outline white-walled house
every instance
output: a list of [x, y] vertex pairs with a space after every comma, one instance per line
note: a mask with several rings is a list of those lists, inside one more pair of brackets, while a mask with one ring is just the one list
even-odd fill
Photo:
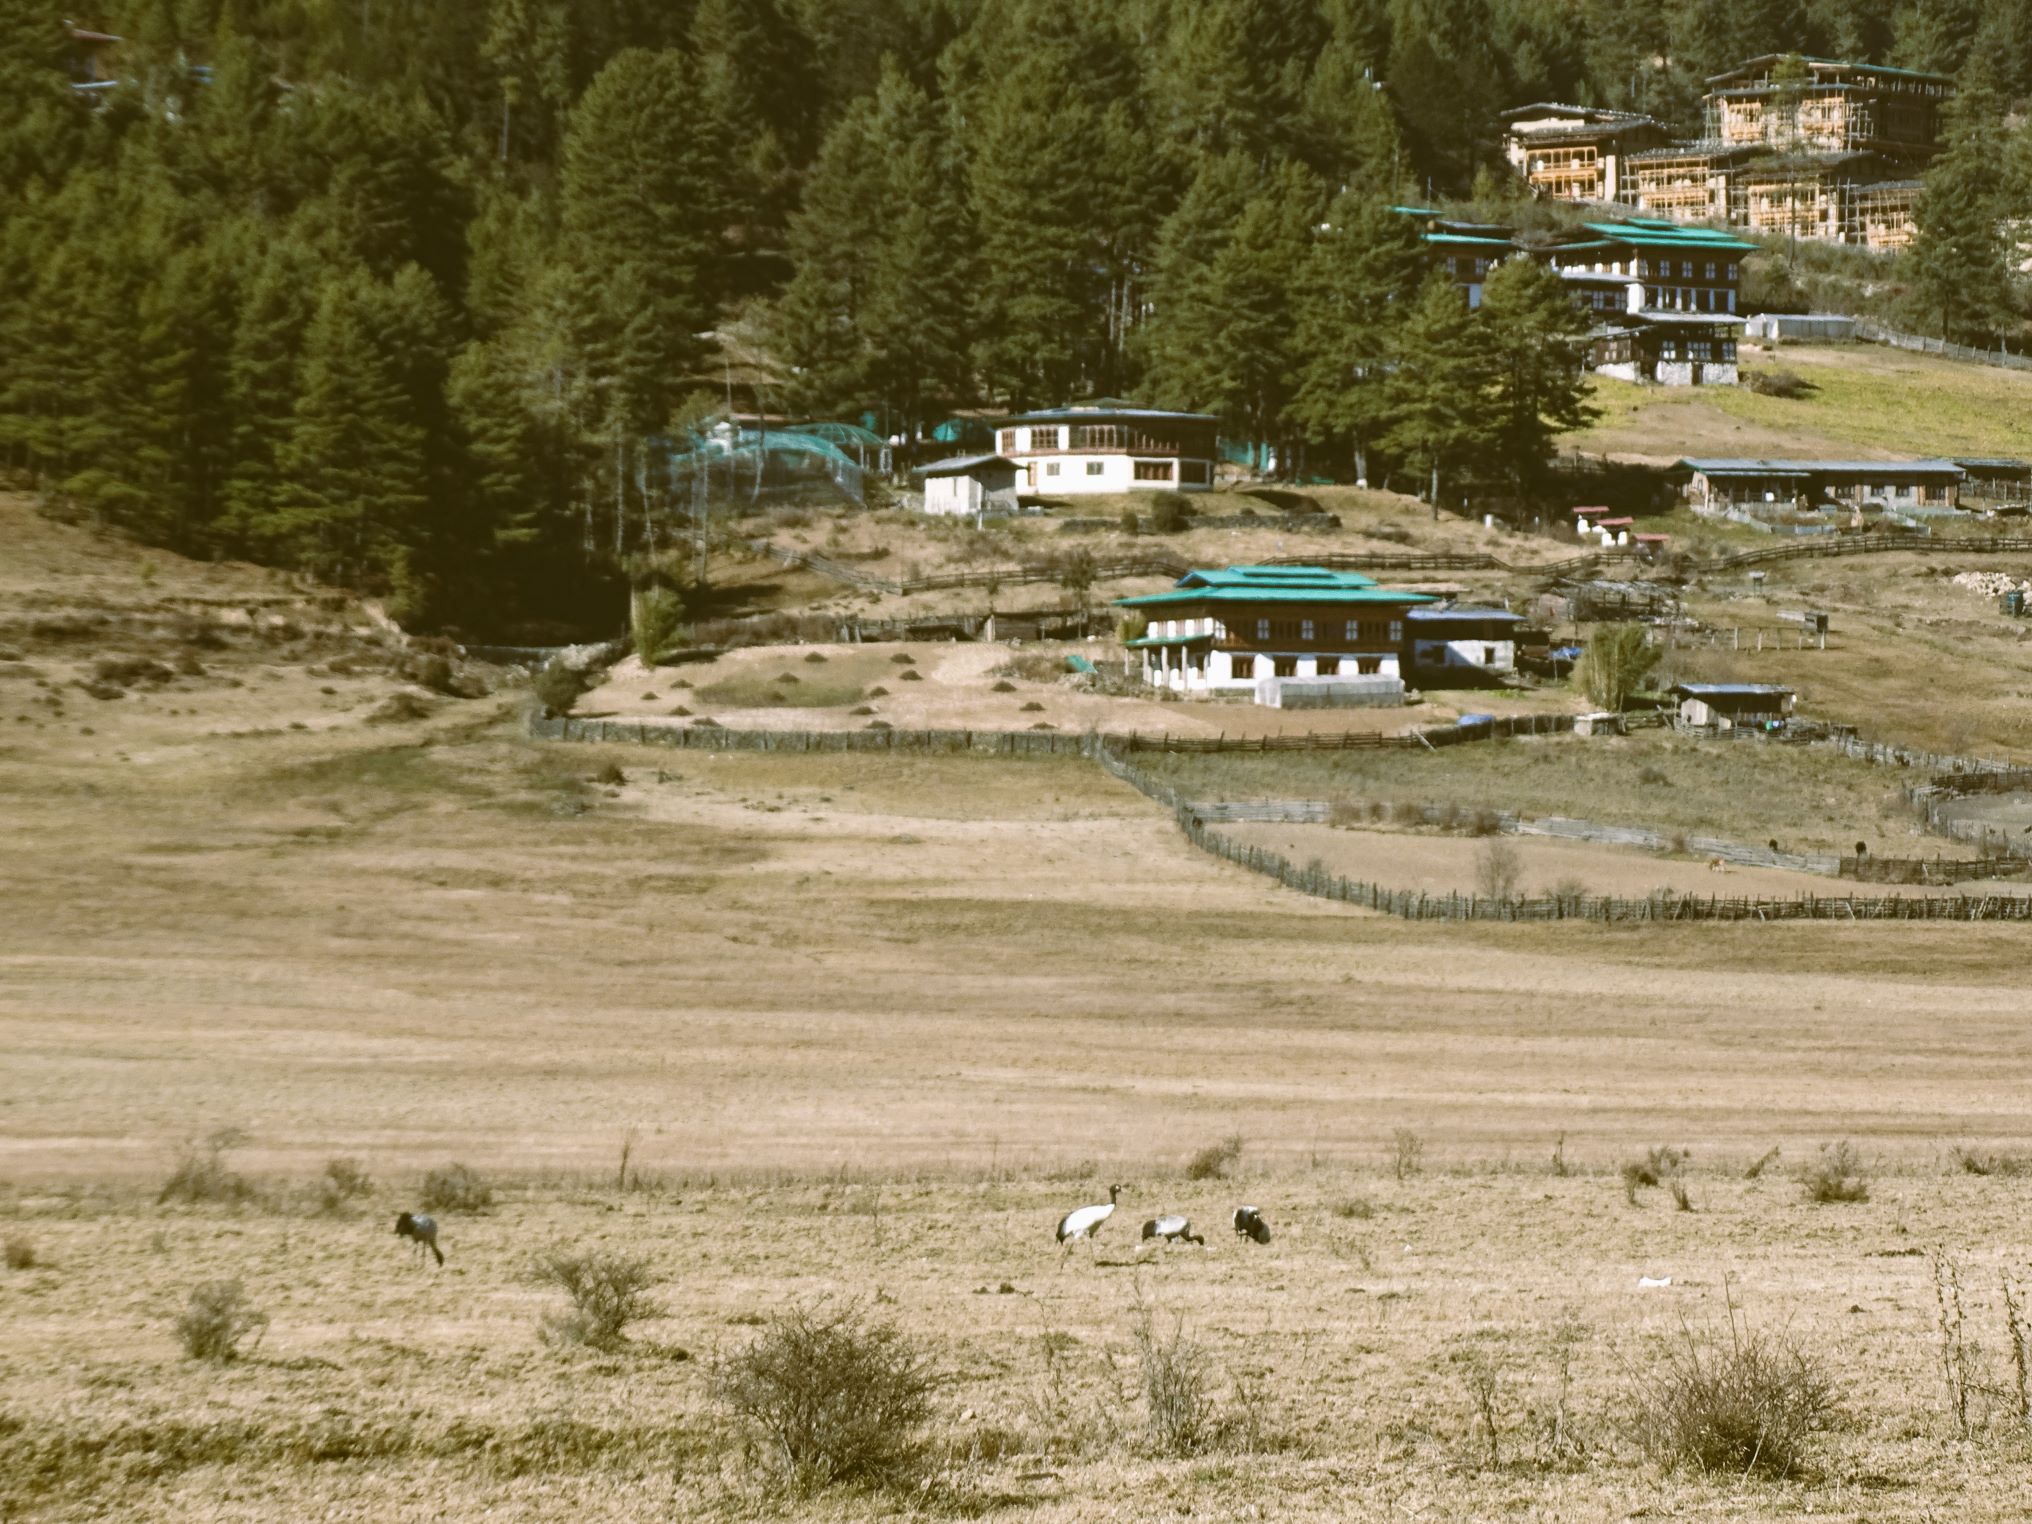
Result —
[[1290, 697], [1261, 698], [1266, 686], [1273, 696], [1310, 685], [1401, 694], [1407, 611], [1434, 601], [1429, 595], [1383, 588], [1365, 576], [1315, 567], [1249, 565], [1187, 572], [1169, 591], [1117, 600], [1117, 605], [1144, 615], [1145, 633], [1128, 643], [1148, 684], [1194, 695], [1251, 694], [1266, 702], [1289, 703]]
[[1406, 615], [1410, 663], [1416, 669], [1472, 668], [1492, 673], [1514, 672], [1516, 665], [1516, 631], [1524, 622], [1523, 616], [1501, 609], [1460, 605], [1412, 608]]
[[1013, 512], [1017, 510], [1019, 467], [1002, 455], [976, 455], [948, 458], [917, 468], [914, 473], [924, 482], [924, 511], [929, 515], [970, 516], [986, 512]]
[[1217, 456], [1216, 419], [1211, 415], [1146, 409], [1111, 403], [1095, 403], [1029, 413], [1002, 420], [997, 426], [997, 450], [1018, 467], [1020, 491], [1044, 496], [1119, 493], [1140, 490], [1204, 491], [1211, 489]]

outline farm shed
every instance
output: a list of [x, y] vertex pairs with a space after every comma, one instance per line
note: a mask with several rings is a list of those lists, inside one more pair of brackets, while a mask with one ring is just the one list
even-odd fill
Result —
[[1839, 314], [1800, 314], [1762, 313], [1749, 318], [1747, 328], [1748, 335], [1757, 339], [1831, 342], [1852, 340], [1855, 336], [1855, 318]]
[[1516, 667], [1517, 630], [1524, 622], [1523, 616], [1502, 609], [1465, 605], [1413, 608], [1405, 615], [1411, 665], [1420, 668], [1458, 668], [1493, 673], [1513, 672]]
[[1965, 470], [1954, 461], [1941, 459], [1890, 461], [1801, 459], [1682, 458], [1673, 469], [1686, 477], [1686, 495], [1693, 508], [1710, 514], [1757, 508], [1858, 509], [1868, 507], [1905, 512], [1950, 509], [1957, 503]]
[[1003, 456], [990, 454], [947, 458], [916, 469], [914, 473], [924, 480], [924, 512], [935, 515], [959, 516], [990, 512], [1014, 512], [1017, 507], [1017, 465]]
[[1670, 690], [1679, 701], [1677, 713], [1679, 723], [1684, 727], [1725, 730], [1741, 727], [1762, 728], [1783, 723], [1792, 714], [1795, 691], [1782, 685], [1747, 683], [1681, 683]]
[[1956, 457], [1952, 462], [1965, 472], [1963, 491], [1965, 497], [1982, 499], [1987, 502], [2025, 504], [2032, 496], [2032, 463], [2021, 459], [2001, 457]]

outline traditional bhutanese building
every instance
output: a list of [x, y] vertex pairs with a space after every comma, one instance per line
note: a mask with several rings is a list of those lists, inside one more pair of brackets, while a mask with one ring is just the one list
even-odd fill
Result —
[[1735, 384], [1738, 380], [1737, 338], [1744, 320], [1737, 315], [1742, 259], [1757, 246], [1723, 232], [1654, 219], [1591, 222], [1532, 250], [1558, 271], [1580, 306], [1598, 317], [1588, 363], [1593, 370], [1622, 379], [1673, 385]]
[[1324, 683], [1372, 678], [1401, 696], [1408, 610], [1435, 601], [1430, 595], [1386, 588], [1359, 574], [1313, 567], [1244, 565], [1187, 572], [1169, 591], [1117, 600], [1117, 605], [1145, 616], [1145, 633], [1126, 644], [1139, 657], [1145, 682], [1184, 693], [1255, 692], [1259, 683], [1275, 679]]
[[1501, 261], [1518, 251], [1512, 230], [1508, 225], [1476, 223], [1447, 218], [1429, 208], [1398, 206], [1390, 210], [1417, 221], [1429, 271], [1441, 274], [1465, 293], [1470, 310], [1480, 308], [1484, 280]]
[[1552, 103], [1536, 103], [1505, 112], [1507, 158], [1517, 173], [1536, 194], [1548, 199], [1609, 204], [1621, 199], [1623, 168], [1630, 154], [1663, 145], [1670, 136], [1661, 122], [1643, 114]]
[[1708, 79], [1699, 139], [1668, 142], [1647, 132], [1637, 114], [1530, 105], [1508, 113], [1507, 153], [1536, 194], [1551, 199], [1618, 202], [1652, 218], [1716, 223], [1772, 235], [1895, 249], [1911, 240], [1922, 171], [1938, 151], [1941, 113], [1955, 85], [1944, 75], [1777, 53], [1752, 59]]
[[1141, 408], [1112, 400], [1027, 413], [1001, 420], [996, 427], [999, 454], [1017, 466], [1021, 490], [1043, 496], [1115, 493], [1141, 489], [1191, 491], [1210, 490], [1217, 454], [1217, 419], [1212, 415]]

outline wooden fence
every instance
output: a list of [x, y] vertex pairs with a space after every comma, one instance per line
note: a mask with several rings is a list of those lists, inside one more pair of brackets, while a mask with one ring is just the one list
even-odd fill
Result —
[[1893, 330], [1871, 321], [1857, 318], [1854, 327], [1855, 335], [1859, 340], [1915, 352], [1938, 355], [1963, 361], [2011, 369], [2032, 370], [2032, 358], [2004, 350], [1983, 350]]
[[1943, 537], [1872, 535], [1827, 537], [1739, 552], [1701, 563], [1701, 570], [1711, 571], [1797, 559], [1820, 559], [1897, 552], [1969, 556], [2032, 553], [2032, 537], [1959, 535]]
[[1897, 920], [2032, 921], [2032, 895], [1745, 898], [1660, 893], [1639, 899], [1584, 895], [1496, 898], [1399, 890], [1330, 873], [1318, 862], [1297, 866], [1279, 854], [1234, 840], [1218, 831], [1176, 790], [1143, 772], [1098, 734], [1074, 736], [1035, 732], [913, 731], [774, 732], [541, 716], [531, 717], [530, 733], [541, 739], [632, 744], [683, 749], [877, 753], [983, 753], [997, 755], [1078, 755], [1091, 759], [1112, 775], [1169, 809], [1183, 834], [1195, 847], [1308, 894], [1414, 920], [1650, 922], [1689, 921]]

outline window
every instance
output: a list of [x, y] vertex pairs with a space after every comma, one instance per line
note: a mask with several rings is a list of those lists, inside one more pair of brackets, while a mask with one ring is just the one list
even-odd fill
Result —
[[1076, 450], [1120, 450], [1126, 448], [1126, 429], [1119, 425], [1076, 425], [1071, 429], [1071, 447]]
[[1706, 263], [1705, 268], [1705, 279], [1712, 283], [1717, 277], [1717, 264], [1711, 261]]
[[1261, 641], [1266, 641], [1270, 639], [1271, 626], [1269, 619], [1259, 619], [1256, 623], [1256, 640]]
[[1300, 620], [1299, 639], [1302, 643], [1312, 643], [1315, 639], [1315, 622], [1310, 619]]
[[1060, 449], [1060, 430], [1055, 426], [1032, 426], [1029, 431], [1029, 444], [1032, 451], [1055, 450]]
[[1104, 475], [1104, 463], [1099, 461], [1090, 461], [1086, 463], [1085, 474], [1090, 477]]
[[1278, 657], [1273, 659], [1273, 672], [1276, 677], [1295, 677], [1297, 673], [1297, 657]]
[[1727, 281], [1733, 283], [1738, 280], [1738, 265], [1732, 262], [1727, 264], [1725, 277]]
[[1736, 342], [1732, 339], [1728, 339], [1721, 342], [1721, 360], [1725, 363], [1734, 363], [1737, 358]]
[[1356, 620], [1348, 620], [1345, 624], [1344, 639], [1346, 643], [1353, 644], [1359, 640], [1359, 626]]
[[1137, 460], [1134, 465], [1134, 479], [1140, 481], [1159, 481], [1168, 482], [1172, 480], [1172, 463], [1168, 461], [1151, 461]]
[[1179, 472], [1179, 480], [1181, 484], [1206, 485], [1210, 480], [1210, 464], [1204, 461], [1185, 461], [1180, 463]]
[[1046, 463], [1045, 468], [1045, 475], [1048, 477], [1054, 477], [1060, 474], [1060, 463], [1054, 461]]
[[1703, 340], [1690, 340], [1688, 344], [1689, 358], [1694, 361], [1703, 362], [1711, 361], [1713, 346], [1711, 341]]
[[999, 437], [1000, 441], [999, 446], [1000, 452], [1006, 455], [1016, 453], [1018, 449], [1018, 435], [1016, 429], [1002, 429]]
[[1681, 263], [1681, 275], [1683, 279], [1692, 279], [1694, 272], [1694, 264], [1690, 261], [1686, 261]]
[[1236, 653], [1230, 655], [1230, 667], [1232, 676], [1236, 679], [1252, 679], [1256, 672], [1256, 657], [1250, 654]]
[[1358, 659], [1357, 665], [1359, 673], [1365, 675], [1378, 675], [1381, 670], [1381, 658], [1372, 657]]
[[1319, 657], [1316, 664], [1318, 675], [1325, 677], [1337, 676], [1340, 672], [1341, 664], [1339, 657]]
[[1393, 620], [1388, 623], [1388, 642], [1393, 645], [1401, 644], [1404, 637], [1402, 621]]

